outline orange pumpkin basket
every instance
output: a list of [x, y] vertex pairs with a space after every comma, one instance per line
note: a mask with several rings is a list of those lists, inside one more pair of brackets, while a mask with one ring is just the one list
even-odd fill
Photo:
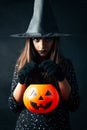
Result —
[[51, 84], [32, 84], [30, 85], [29, 85], [25, 91], [23, 96], [23, 100], [24, 104], [29, 111], [36, 113], [41, 113], [39, 114], [47, 113], [52, 111], [58, 106], [59, 102], [59, 94], [56, 88]]

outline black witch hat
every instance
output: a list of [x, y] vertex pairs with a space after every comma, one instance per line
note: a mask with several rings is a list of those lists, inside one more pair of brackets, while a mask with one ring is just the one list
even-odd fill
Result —
[[14, 34], [10, 36], [17, 37], [21, 37], [26, 38], [30, 37], [28, 38], [37, 37], [52, 37], [65, 36], [69, 36], [69, 34], [60, 33], [55, 19], [52, 9], [51, 5], [50, 0], [35, 0], [34, 3], [34, 10], [33, 15], [29, 24], [27, 31], [24, 33], [18, 34]]

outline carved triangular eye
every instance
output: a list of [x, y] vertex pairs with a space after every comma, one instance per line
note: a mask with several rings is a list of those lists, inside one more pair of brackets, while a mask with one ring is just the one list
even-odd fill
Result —
[[50, 91], [48, 90], [45, 95], [47, 96], [51, 95]]
[[30, 95], [31, 96], [36, 96], [38, 94], [34, 91], [36, 90], [33, 90]]

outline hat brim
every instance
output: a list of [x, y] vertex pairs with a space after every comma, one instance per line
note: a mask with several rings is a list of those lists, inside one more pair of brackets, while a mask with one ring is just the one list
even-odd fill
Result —
[[21, 34], [13, 34], [9, 36], [13, 37], [22, 38], [27, 38], [40, 37], [60, 37], [65, 36], [63, 37], [70, 36], [71, 36], [71, 34], [57, 33], [49, 33], [45, 34], [37, 33], [23, 33]]

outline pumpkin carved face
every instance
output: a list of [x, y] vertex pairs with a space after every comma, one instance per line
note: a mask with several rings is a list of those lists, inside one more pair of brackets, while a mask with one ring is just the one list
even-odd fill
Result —
[[59, 96], [58, 92], [55, 87], [51, 84], [30, 84], [32, 85], [28, 86], [29, 87], [25, 90], [23, 98], [24, 106], [25, 104], [26, 108], [32, 112], [37, 113], [46, 113], [50, 112], [57, 107], [57, 106], [59, 102]]

